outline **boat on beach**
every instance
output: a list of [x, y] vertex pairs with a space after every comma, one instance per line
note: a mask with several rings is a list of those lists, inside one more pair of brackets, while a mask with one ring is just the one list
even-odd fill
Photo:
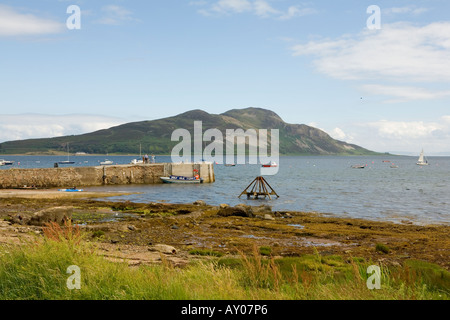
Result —
[[81, 192], [85, 191], [82, 189], [78, 189], [74, 187], [74, 188], [63, 189], [59, 189], [58, 191], [65, 192]]
[[190, 184], [194, 184], [203, 183], [203, 179], [198, 177], [198, 176], [191, 177], [181, 176], [176, 176], [172, 175], [168, 177], [160, 177], [161, 180], [165, 183], [177, 183]]

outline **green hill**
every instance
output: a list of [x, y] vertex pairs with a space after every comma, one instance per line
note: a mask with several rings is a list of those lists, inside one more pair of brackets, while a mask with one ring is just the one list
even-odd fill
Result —
[[51, 138], [22, 140], [5, 142], [0, 144], [0, 154], [50, 154], [67, 152], [67, 143], [70, 143], [70, 153], [83, 152], [90, 154], [137, 154], [141, 144], [143, 153], [170, 154], [173, 147], [179, 142], [171, 142], [171, 136], [173, 131], [180, 128], [187, 129], [193, 136], [194, 121], [202, 121], [203, 131], [217, 127], [225, 136], [226, 129], [279, 129], [280, 139], [280, 154], [303, 155], [367, 155], [376, 153], [358, 146], [333, 139], [326, 133], [316, 128], [301, 124], [289, 124], [285, 122], [274, 112], [258, 108], [248, 108], [246, 109], [234, 109], [219, 115], [211, 114], [201, 110], [194, 110], [172, 117], [149, 121], [133, 122], [106, 129], [84, 134]]

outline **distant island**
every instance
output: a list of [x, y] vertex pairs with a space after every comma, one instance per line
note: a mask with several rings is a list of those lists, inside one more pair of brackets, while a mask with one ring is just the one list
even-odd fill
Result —
[[0, 144], [0, 154], [35, 154], [48, 155], [63, 154], [67, 152], [67, 144], [70, 143], [70, 154], [138, 154], [141, 149], [143, 153], [151, 153], [161, 155], [170, 154], [173, 148], [179, 142], [171, 141], [172, 132], [177, 129], [182, 128], [190, 131], [192, 136], [194, 121], [202, 121], [204, 130], [215, 128], [225, 133], [227, 129], [279, 129], [280, 143], [279, 151], [281, 155], [378, 155], [380, 154], [355, 145], [334, 139], [322, 130], [303, 124], [291, 124], [284, 122], [274, 111], [258, 108], [247, 108], [245, 109], [234, 109], [221, 114], [211, 114], [201, 110], [193, 110], [171, 117], [156, 120], [135, 122], [125, 124], [85, 134], [49, 138], [9, 141]]

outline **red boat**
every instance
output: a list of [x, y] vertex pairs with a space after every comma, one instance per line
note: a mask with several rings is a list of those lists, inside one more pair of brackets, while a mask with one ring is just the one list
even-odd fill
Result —
[[263, 164], [262, 167], [276, 167], [278, 166], [276, 162], [272, 162], [271, 160], [271, 162], [267, 164]]

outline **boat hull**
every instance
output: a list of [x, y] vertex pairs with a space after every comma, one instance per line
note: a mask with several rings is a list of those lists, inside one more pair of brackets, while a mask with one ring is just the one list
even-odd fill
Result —
[[160, 177], [161, 180], [165, 183], [169, 183], [188, 184], [198, 184], [203, 183], [203, 179], [197, 179], [186, 177], [182, 177], [173, 176], [169, 177]]

